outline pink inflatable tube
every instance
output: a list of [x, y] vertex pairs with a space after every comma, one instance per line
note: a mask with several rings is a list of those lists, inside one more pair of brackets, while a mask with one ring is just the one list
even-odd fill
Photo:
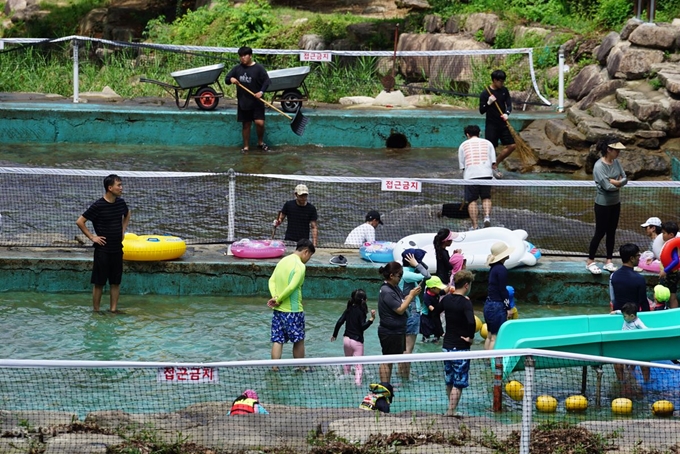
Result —
[[277, 240], [255, 240], [244, 239], [234, 242], [231, 246], [231, 251], [234, 256], [241, 258], [253, 258], [257, 259], [276, 258], [285, 254], [286, 250], [285, 244], [281, 241]]

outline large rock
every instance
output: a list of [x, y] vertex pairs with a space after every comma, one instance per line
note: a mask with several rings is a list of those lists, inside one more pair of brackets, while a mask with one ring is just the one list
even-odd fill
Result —
[[674, 100], [670, 102], [669, 109], [669, 115], [668, 128], [667, 132], [669, 137], [680, 137], [680, 101]]
[[406, 100], [404, 95], [401, 91], [397, 90], [393, 90], [389, 92], [382, 90], [374, 100], [372, 104], [376, 106], [393, 107], [406, 107], [410, 105]]
[[538, 36], [539, 37], [544, 38], [552, 32], [547, 29], [539, 27], [528, 27], [520, 25], [515, 27], [513, 31], [514, 31], [515, 39], [520, 39], [530, 35]]
[[[449, 81], [465, 83], [470, 85], [477, 80], [472, 67], [473, 60], [467, 56], [425, 57], [404, 57], [400, 59], [400, 71], [410, 83], [429, 79], [431, 77], [439, 77], [444, 76]], [[400, 36], [398, 49], [402, 51], [457, 50], [475, 50], [488, 49], [489, 46], [470, 38], [463, 38], [459, 36], [440, 34], [411, 34], [405, 33]], [[447, 89], [451, 87], [441, 87]]]
[[426, 15], [423, 20], [423, 27], [426, 33], [438, 33], [442, 28], [442, 20], [441, 16], [432, 14], [430, 15]]
[[606, 75], [603, 75], [598, 65], [593, 64], [584, 67], [568, 86], [566, 90], [566, 94], [569, 99], [580, 100], [599, 85], [606, 81]]
[[82, 36], [96, 37], [100, 37], [103, 35], [104, 27], [108, 13], [108, 8], [96, 8], [91, 10], [79, 21], [78, 34]]
[[621, 104], [625, 104], [628, 110], [641, 121], [646, 122], [650, 124], [660, 118], [667, 118], [669, 101], [667, 97], [662, 93], [643, 89], [650, 88], [645, 82], [646, 87], [642, 88], [640, 84], [634, 87], [619, 88], [616, 92], [616, 99]]
[[581, 109], [584, 110], [590, 109], [594, 103], [602, 99], [615, 93], [615, 91], [625, 85], [625, 81], [621, 79], [616, 79], [614, 80], [609, 80], [597, 86], [585, 97], [576, 105]]
[[628, 146], [627, 149], [621, 152], [618, 158], [629, 179], [636, 180], [645, 177], [656, 177], [668, 175], [670, 166], [670, 159], [666, 153], [662, 152], [654, 152], [633, 147]]
[[397, 8], [404, 9], [409, 9], [414, 11], [418, 11], [427, 10], [431, 8], [430, 4], [425, 0], [397, 0], [395, 1]]
[[645, 23], [637, 18], [630, 18], [627, 22], [622, 29], [620, 36], [620, 40], [627, 40], [632, 32], [641, 25]]
[[593, 115], [599, 117], [612, 128], [618, 129], [622, 131], [634, 131], [640, 129], [649, 129], [649, 127], [642, 122], [628, 111], [616, 108], [600, 103], [595, 103], [591, 109]]
[[465, 21], [464, 30], [474, 35], [476, 33], [481, 30], [484, 31], [486, 27], [495, 27], [496, 23], [500, 20], [498, 16], [494, 14], [482, 13], [473, 13], [468, 16]]
[[632, 80], [645, 78], [650, 72], [653, 64], [662, 62], [664, 58], [664, 53], [660, 50], [656, 50], [631, 47], [629, 42], [621, 42], [613, 47], [607, 60], [607, 70], [611, 78], [625, 79]]
[[585, 136], [576, 129], [576, 125], [567, 119], [562, 120], [547, 120], [545, 126], [545, 135], [552, 143], [559, 146], [563, 146], [567, 149], [572, 150], [581, 150], [588, 149], [589, 145], [585, 138]]
[[69, 433], [50, 439], [46, 444], [46, 448], [43, 454], [106, 454], [110, 447], [114, 447], [126, 441], [121, 437], [116, 435], [111, 435], [83, 433]]
[[674, 48], [677, 37], [680, 35], [680, 29], [675, 27], [665, 26], [649, 23], [645, 23], [637, 27], [630, 35], [628, 39], [631, 43], [639, 46], [665, 50], [670, 50]]
[[14, 430], [21, 430], [24, 425], [33, 428], [40, 428], [71, 424], [74, 419], [78, 419], [76, 414], [67, 412], [27, 410], [14, 411], [0, 410], [0, 434], [6, 432], [11, 432]]
[[325, 41], [322, 35], [314, 34], [305, 34], [300, 37], [298, 44], [300, 49], [305, 50], [325, 50], [326, 48]]
[[661, 63], [663, 64], [653, 65], [652, 69], [656, 72], [659, 79], [664, 85], [667, 91], [673, 95], [680, 96], [680, 64]]
[[616, 32], [612, 31], [603, 39], [601, 44], [594, 49], [595, 57], [601, 66], [605, 66], [610, 52], [614, 46], [616, 46], [620, 41], [620, 35]]
[[446, 22], [444, 26], [444, 32], [448, 34], [454, 34], [459, 33], [460, 29], [459, 22], [458, 18], [455, 16], [451, 16]]
[[370, 40], [378, 40], [381, 42], [393, 43], [394, 40], [395, 28], [394, 24], [387, 22], [361, 22], [347, 26], [347, 37], [356, 43], [362, 44]]
[[576, 125], [579, 132], [583, 134], [587, 142], [592, 144], [596, 143], [600, 140], [614, 135], [624, 142], [630, 142], [634, 139], [632, 134], [627, 134], [614, 130], [600, 118], [591, 115], [587, 112], [576, 108], [572, 108], [567, 111], [567, 118]]

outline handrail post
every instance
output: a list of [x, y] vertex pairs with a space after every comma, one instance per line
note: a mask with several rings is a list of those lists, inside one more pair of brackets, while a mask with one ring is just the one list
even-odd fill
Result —
[[79, 42], [76, 38], [73, 41], [73, 103], [79, 103]]
[[524, 392], [522, 406], [522, 414], [521, 429], [519, 449], [519, 454], [529, 454], [529, 450], [531, 438], [532, 417], [533, 403], [533, 391], [535, 367], [535, 361], [533, 357], [529, 355], [524, 358], [525, 374]]
[[564, 90], [565, 54], [564, 47], [560, 46], [559, 50], [558, 59], [558, 103], [557, 112], [564, 112]]
[[235, 173], [234, 169], [230, 168], [228, 172], [229, 183], [228, 184], [228, 196], [227, 194], [228, 202], [228, 241], [233, 243], [235, 234], [235, 207], [236, 179]]
[[493, 412], [502, 412], [502, 388], [503, 366], [503, 362], [502, 358], [498, 357], [494, 359], [494, 365], [493, 406]]

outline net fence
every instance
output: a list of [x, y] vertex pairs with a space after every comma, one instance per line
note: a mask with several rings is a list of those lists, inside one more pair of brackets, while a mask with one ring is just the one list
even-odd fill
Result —
[[[489, 81], [492, 70], [503, 69], [508, 75], [508, 88], [513, 91], [517, 109], [532, 106], [551, 106], [547, 91], [555, 92], [556, 80], [547, 70], [557, 64], [557, 46], [542, 46], [539, 48], [464, 50], [434, 50], [398, 51], [395, 57], [392, 51], [374, 51], [254, 49], [255, 59], [270, 71], [305, 66], [310, 66], [310, 73], [299, 83], [290, 78], [278, 79], [281, 90], [268, 92], [266, 99], [278, 102], [289, 91], [320, 102], [336, 102], [343, 96], [375, 96], [383, 90], [382, 77], [392, 74], [393, 60], [396, 71], [396, 86], [409, 94], [431, 93], [459, 98], [463, 103], [476, 108], [479, 95]], [[238, 64], [237, 48], [201, 46], [184, 46], [109, 40], [80, 36], [69, 36], [55, 39], [3, 39], [4, 50], [0, 50], [0, 81], [0, 91], [9, 92], [25, 91], [62, 94], [78, 100], [79, 92], [100, 91], [107, 85], [122, 97], [156, 96], [171, 99], [175, 94], [171, 88], [151, 83], [141, 83], [141, 77], [177, 86], [178, 82], [171, 76], [173, 72], [222, 63], [227, 67], [214, 83], [222, 81], [230, 67]], [[214, 84], [213, 88], [224, 90], [225, 97], [235, 99], [235, 87]], [[187, 90], [180, 90], [180, 98], [187, 94]], [[16, 71], [22, 71], [23, 77], [16, 77]], [[56, 79], [53, 74], [64, 74]]]
[[[109, 453], [176, 452], [181, 453], [309, 452], [314, 453], [347, 452], [483, 452], [530, 453], [583, 452], [676, 452], [680, 425], [673, 410], [680, 405], [680, 367], [669, 362], [647, 363], [527, 349], [486, 352], [461, 352], [390, 356], [394, 369], [389, 381], [380, 381], [379, 366], [387, 358], [379, 356], [338, 358], [193, 364], [75, 361], [0, 360], [0, 452], [39, 452], [60, 453], [105, 451]], [[469, 387], [463, 387], [457, 407], [450, 408], [443, 362], [469, 360]], [[513, 372], [501, 381], [501, 373], [489, 366], [492, 357], [520, 356], [527, 369]], [[354, 377], [357, 364], [362, 364], [362, 381], [358, 385]], [[406, 364], [410, 364], [409, 377], [399, 371]], [[648, 381], [642, 374], [649, 367]]]
[[[116, 173], [123, 178], [124, 198], [133, 212], [128, 230], [132, 233], [179, 236], [190, 244], [231, 242], [241, 239], [266, 239], [272, 237], [272, 224], [285, 202], [294, 198], [294, 189], [297, 184], [306, 184], [310, 192], [308, 199], [318, 211], [318, 247], [343, 247], [347, 236], [353, 228], [363, 223], [368, 210], [379, 210], [384, 224], [376, 230], [376, 240], [395, 241], [412, 234], [435, 233], [444, 226], [455, 232], [465, 232], [471, 228], [470, 218], [447, 218], [444, 204], [463, 202], [465, 186], [471, 181], [454, 179], [346, 177], [254, 174], [237, 173], [141, 172], [120, 171]], [[0, 188], [4, 196], [0, 206], [2, 218], [0, 245], [45, 247], [64, 246], [91, 246], [75, 224], [75, 220], [97, 199], [104, 195], [102, 181], [111, 171], [2, 167], [0, 171]], [[492, 202], [491, 225], [512, 230], [521, 229], [528, 233], [527, 241], [539, 248], [543, 254], [566, 255], [585, 255], [594, 231], [594, 182], [585, 181], [491, 180], [474, 183], [492, 185]], [[664, 220], [676, 220], [680, 186], [679, 182], [631, 182], [622, 190], [622, 209], [617, 234], [617, 245], [633, 241], [643, 250], [649, 248], [649, 241], [640, 225], [651, 216], [657, 216]], [[288, 225], [287, 219], [275, 232], [276, 239], [283, 239]], [[597, 254], [604, 255], [604, 241]]]

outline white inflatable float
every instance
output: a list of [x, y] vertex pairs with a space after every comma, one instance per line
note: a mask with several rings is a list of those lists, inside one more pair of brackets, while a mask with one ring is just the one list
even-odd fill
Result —
[[[523, 265], [532, 266], [536, 264], [541, 255], [540, 251], [525, 239], [529, 236], [525, 230], [511, 230], [499, 227], [489, 227], [482, 229], [465, 232], [454, 232], [453, 244], [447, 249], [451, 255], [455, 249], [461, 249], [467, 263], [467, 267], [474, 268], [481, 268], [486, 267], [486, 261], [490, 252], [491, 245], [498, 241], [502, 241], [515, 248], [505, 264], [508, 269]], [[436, 261], [433, 243], [436, 233], [424, 233], [407, 236], [396, 242], [393, 252], [394, 261], [402, 262], [401, 254], [405, 250], [411, 248], [418, 248], [427, 251], [424, 261], [431, 273], [436, 271]]]

